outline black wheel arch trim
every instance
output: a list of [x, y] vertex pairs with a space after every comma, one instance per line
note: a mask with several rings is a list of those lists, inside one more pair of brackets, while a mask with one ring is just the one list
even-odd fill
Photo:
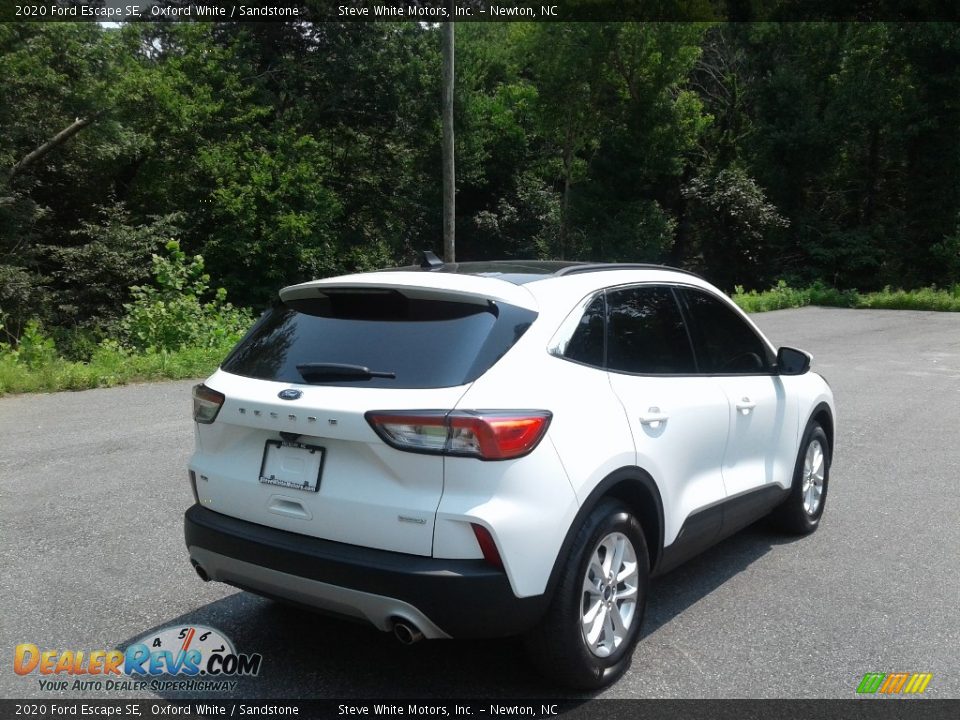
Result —
[[812, 422], [818, 417], [825, 414], [828, 420], [828, 424], [820, 423], [827, 437], [830, 447], [830, 456], [832, 460], [833, 451], [835, 444], [835, 429], [833, 413], [828, 403], [824, 401], [820, 401], [809, 414], [801, 435], [801, 440]]
[[646, 510], [654, 514], [656, 529], [652, 530], [642, 517], [636, 516], [643, 528], [649, 551], [651, 555], [650, 562], [651, 574], [654, 574], [656, 564], [662, 556], [664, 523], [663, 506], [658, 486], [649, 473], [637, 466], [626, 466], [613, 471], [597, 484], [581, 505], [568, 530], [553, 565], [545, 593], [547, 597], [552, 599], [564, 565], [570, 557], [577, 534], [586, 519], [602, 499], [610, 497], [620, 500], [630, 507], [631, 499], [617, 494], [617, 490], [622, 488], [628, 492], [632, 490], [641, 489], [652, 497], [654, 507]]

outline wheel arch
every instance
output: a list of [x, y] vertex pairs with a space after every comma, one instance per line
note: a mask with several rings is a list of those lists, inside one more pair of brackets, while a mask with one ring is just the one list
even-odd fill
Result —
[[812, 411], [807, 422], [804, 426], [804, 433], [811, 422], [816, 422], [823, 428], [828, 440], [830, 452], [830, 457], [832, 457], [834, 446], [834, 432], [835, 432], [833, 415], [830, 406], [825, 402], [820, 402]]
[[655, 482], [648, 472], [637, 466], [627, 466], [611, 472], [595, 487], [581, 505], [568, 530], [554, 563], [547, 586], [547, 595], [552, 597], [564, 563], [569, 559], [578, 530], [599, 502], [605, 498], [614, 498], [624, 503], [640, 522], [647, 545], [652, 575], [662, 555], [664, 523], [662, 498]]

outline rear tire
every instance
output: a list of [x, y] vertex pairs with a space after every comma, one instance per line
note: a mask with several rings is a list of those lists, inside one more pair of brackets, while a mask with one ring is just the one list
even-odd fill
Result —
[[608, 498], [602, 500], [588, 516], [577, 533], [569, 560], [563, 569], [550, 607], [538, 626], [525, 637], [525, 644], [531, 661], [545, 677], [572, 688], [591, 690], [610, 684], [623, 674], [629, 666], [634, 648], [639, 639], [649, 580], [649, 556], [642, 528], [637, 520], [622, 503]]
[[822, 427], [813, 421], [807, 428], [799, 449], [790, 493], [787, 499], [773, 514], [773, 519], [782, 530], [795, 534], [809, 534], [817, 529], [824, 510], [827, 495], [831, 457], [828, 439]]

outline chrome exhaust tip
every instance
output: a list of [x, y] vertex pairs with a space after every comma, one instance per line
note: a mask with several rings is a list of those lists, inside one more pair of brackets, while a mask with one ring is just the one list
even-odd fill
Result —
[[418, 629], [404, 620], [397, 620], [393, 626], [393, 631], [395, 636], [399, 642], [405, 645], [412, 645], [424, 639], [423, 633]]

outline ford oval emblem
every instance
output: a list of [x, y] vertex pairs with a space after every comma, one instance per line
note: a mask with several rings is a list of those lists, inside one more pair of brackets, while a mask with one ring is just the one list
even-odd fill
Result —
[[279, 392], [278, 395], [279, 398], [285, 400], [294, 400], [299, 399], [303, 395], [302, 391], [295, 389], [286, 389]]

